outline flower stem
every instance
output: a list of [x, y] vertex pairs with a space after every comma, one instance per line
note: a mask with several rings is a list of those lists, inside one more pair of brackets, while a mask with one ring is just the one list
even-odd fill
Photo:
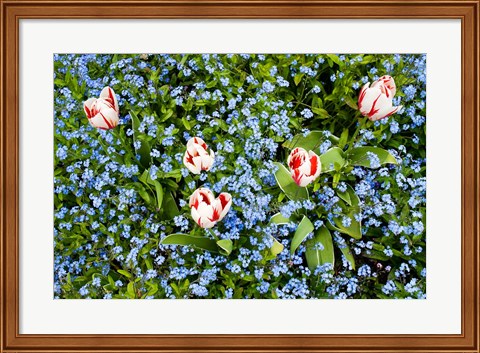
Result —
[[219, 239], [216, 235], [214, 231], [212, 230], [214, 229], [209, 228], [208, 231], [217, 242]]

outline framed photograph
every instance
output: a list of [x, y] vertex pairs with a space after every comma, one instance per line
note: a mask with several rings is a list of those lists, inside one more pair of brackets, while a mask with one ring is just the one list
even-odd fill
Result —
[[1, 352], [90, 351], [127, 352], [290, 352], [432, 351], [479, 352], [478, 307], [478, 84], [478, 1], [423, 2], [261, 1], [35, 1], [2, 1], [1, 173]]

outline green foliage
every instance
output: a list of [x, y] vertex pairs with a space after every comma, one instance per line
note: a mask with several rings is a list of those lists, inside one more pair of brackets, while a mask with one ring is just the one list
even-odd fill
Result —
[[292, 200], [303, 200], [308, 198], [308, 190], [304, 187], [299, 187], [292, 178], [290, 173], [285, 166], [278, 162], [274, 162], [274, 165], [279, 168], [275, 173], [275, 177], [279, 186], [288, 198]]
[[306, 216], [304, 216], [301, 221], [296, 230], [294, 236], [293, 236], [291, 245], [290, 252], [293, 255], [298, 247], [310, 233], [314, 230], [314, 226]]
[[374, 154], [379, 158], [380, 165], [387, 164], [397, 164], [396, 159], [387, 151], [381, 148], [375, 147], [358, 147], [350, 150], [348, 156], [349, 161], [353, 165], [362, 166], [366, 167], [371, 168], [371, 163], [367, 155], [367, 151]]
[[179, 234], [173, 234], [169, 235], [160, 241], [161, 244], [168, 245], [174, 244], [177, 245], [186, 245], [194, 247], [200, 249], [213, 252], [219, 252], [219, 244], [213, 240], [204, 237], [198, 236], [192, 236], [187, 234], [183, 234], [177, 233]]
[[307, 241], [306, 246], [306, 258], [309, 269], [313, 271], [319, 266], [329, 263], [333, 265], [335, 262], [335, 258], [333, 242], [331, 235], [328, 229], [323, 225], [318, 231], [316, 231], [313, 239]]

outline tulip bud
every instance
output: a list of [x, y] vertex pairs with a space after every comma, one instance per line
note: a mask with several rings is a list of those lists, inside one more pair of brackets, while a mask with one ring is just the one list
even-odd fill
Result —
[[186, 167], [194, 174], [199, 174], [203, 170], [208, 171], [213, 164], [215, 154], [211, 149], [210, 152], [207, 151], [208, 147], [205, 142], [201, 138], [197, 137], [192, 137], [187, 143], [187, 149], [184, 155], [183, 162]]
[[383, 119], [399, 111], [403, 106], [393, 107], [392, 101], [396, 91], [396, 87], [393, 77], [385, 75], [381, 77], [370, 86], [370, 83], [366, 83], [362, 88], [359, 95], [358, 103], [358, 107], [363, 116], [367, 116], [372, 121]]
[[105, 130], [112, 129], [118, 125], [119, 119], [119, 106], [113, 89], [107, 86], [102, 91], [99, 98], [90, 98], [84, 102], [84, 110], [90, 123], [93, 127]]
[[189, 205], [191, 209], [191, 215], [194, 220], [200, 227], [208, 229], [213, 227], [219, 221], [223, 219], [228, 212], [232, 203], [232, 198], [230, 194], [226, 193], [221, 193], [216, 199], [210, 190], [206, 188], [199, 188], [190, 196]]
[[320, 174], [321, 170], [321, 162], [319, 156], [312, 151], [307, 152], [305, 149], [298, 147], [292, 150], [287, 160], [288, 165], [290, 169], [291, 175], [296, 184], [301, 187], [305, 187], [316, 179], [317, 179]]

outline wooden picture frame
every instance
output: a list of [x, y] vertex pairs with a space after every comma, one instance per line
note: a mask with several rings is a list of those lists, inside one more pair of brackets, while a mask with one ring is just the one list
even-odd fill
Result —
[[[250, 0], [228, 1], [184, 1], [134, 0], [126, 2], [102, 0], [51, 0], [29, 1], [1, 0], [2, 63], [1, 68], [1, 184], [0, 303], [1, 327], [0, 352], [90, 352], [94, 351], [125, 352], [277, 352], [299, 351], [306, 352], [324, 352], [328, 351], [355, 352], [375, 351], [382, 352], [443, 352], [479, 352], [479, 260], [480, 256], [478, 224], [479, 220], [479, 83], [479, 0], [441, 1], [386, 1], [376, 0], [354, 1], [333, 0], [329, 1], [262, 1]], [[281, 18], [302, 19], [306, 18], [339, 19], [460, 19], [462, 24], [462, 263], [462, 333], [457, 335], [201, 335], [36, 335], [19, 333], [19, 82], [19, 20], [26, 18], [70, 19], [83, 18], [132, 18], [136, 19], [159, 18]], [[103, 8], [109, 11], [98, 11]]]

